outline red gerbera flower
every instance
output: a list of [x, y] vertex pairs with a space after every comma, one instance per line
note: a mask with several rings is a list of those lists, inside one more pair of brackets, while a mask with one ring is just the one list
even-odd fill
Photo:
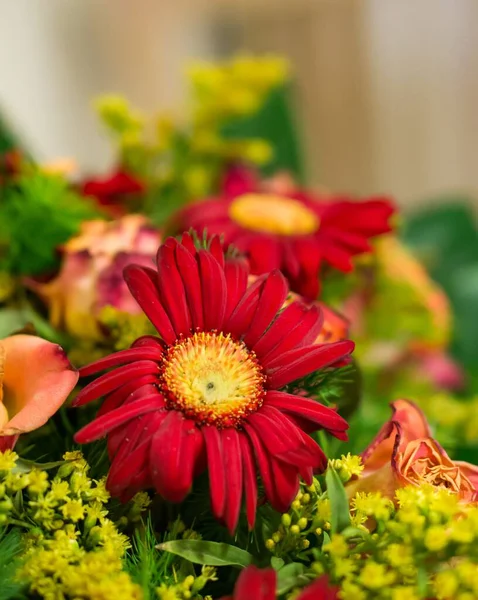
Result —
[[350, 340], [328, 344], [312, 344], [321, 330], [322, 316], [318, 306], [308, 307], [298, 300], [281, 310], [288, 293], [287, 282], [279, 271], [259, 278], [248, 288], [248, 268], [243, 260], [226, 260], [218, 237], [210, 240], [210, 249], [197, 250], [190, 236], [185, 233], [181, 243], [170, 237], [158, 250], [157, 270], [134, 265], [125, 268], [125, 278], [131, 292], [160, 335], [140, 338], [130, 348], [100, 360], [82, 370], [82, 375], [91, 375], [103, 370], [123, 365], [86, 386], [76, 398], [75, 405], [81, 405], [101, 397], [106, 397], [96, 419], [76, 434], [76, 442], [87, 443], [108, 435], [108, 448], [112, 463], [107, 482], [111, 494], [127, 499], [139, 490], [152, 487], [168, 501], [181, 502], [190, 490], [194, 476], [208, 466], [213, 514], [233, 531], [237, 523], [244, 493], [249, 526], [254, 524], [257, 500], [256, 470], [260, 473], [267, 498], [277, 511], [287, 511], [298, 490], [300, 476], [311, 483], [313, 470], [322, 471], [326, 466], [326, 458], [321, 448], [305, 433], [322, 428], [340, 439], [346, 439], [347, 423], [333, 410], [314, 401], [279, 390], [293, 381], [319, 369], [332, 367], [347, 359], [354, 346]]
[[[270, 568], [266, 569], [259, 569], [254, 566], [249, 566], [241, 572], [236, 583], [233, 595], [222, 600], [276, 600], [276, 588], [277, 578], [276, 571]], [[296, 600], [337, 600], [338, 587], [329, 585], [328, 577], [324, 575], [307, 586], [296, 598]]]
[[319, 271], [324, 264], [347, 273], [353, 269], [352, 256], [371, 251], [370, 238], [391, 231], [389, 220], [394, 211], [393, 203], [387, 198], [373, 198], [362, 201], [354, 201], [347, 196], [319, 197], [305, 191], [272, 184], [263, 185], [246, 170], [234, 169], [227, 177], [222, 197], [195, 203], [185, 208], [178, 217], [180, 230], [192, 228], [201, 233], [205, 230], [210, 234], [222, 234], [226, 243], [233, 244], [250, 259], [252, 274], [262, 274], [279, 268], [289, 280], [291, 288], [309, 299], [315, 299], [319, 292]]

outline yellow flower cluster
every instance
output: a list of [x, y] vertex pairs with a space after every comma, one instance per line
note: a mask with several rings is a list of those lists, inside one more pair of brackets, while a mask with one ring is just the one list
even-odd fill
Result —
[[[127, 536], [119, 532], [115, 524], [109, 519], [106, 504], [110, 497], [103, 479], [96, 481], [88, 476], [88, 465], [80, 451], [68, 452], [63, 456], [64, 462], [50, 478], [48, 471], [35, 469], [28, 470], [13, 451], [0, 452], [0, 524], [14, 525], [25, 529], [24, 541], [27, 552], [24, 564], [18, 574], [19, 580], [28, 583], [31, 591], [46, 599], [85, 598], [98, 600], [140, 598], [139, 588], [132, 583], [127, 574], [121, 572], [122, 558], [130, 544]], [[140, 494], [133, 502], [130, 512], [135, 519], [148, 505], [149, 499]]]
[[196, 63], [191, 65], [188, 70], [188, 76], [193, 88], [195, 106], [194, 121], [201, 125], [207, 125], [239, 116], [249, 115], [257, 112], [264, 100], [265, 95], [272, 89], [284, 83], [289, 77], [289, 65], [286, 60], [273, 56], [255, 57], [248, 55], [240, 55], [222, 63]]
[[225, 127], [238, 120], [254, 115], [263, 107], [272, 90], [285, 83], [289, 76], [289, 65], [284, 59], [273, 56], [255, 57], [247, 55], [241, 55], [221, 63], [195, 63], [187, 70], [191, 89], [190, 118], [180, 120], [169, 114], [159, 114], [152, 122], [148, 122], [121, 97], [107, 96], [99, 99], [96, 104], [100, 118], [119, 145], [121, 164], [150, 184], [151, 194], [145, 201], [144, 210], [164, 219], [172, 207], [176, 208], [185, 202], [206, 196], [216, 190], [224, 165], [232, 161], [248, 162], [259, 165], [267, 164], [273, 156], [273, 149], [266, 140], [259, 138], [232, 138], [224, 135]]
[[301, 484], [301, 488], [291, 506], [289, 512], [282, 514], [278, 528], [265, 542], [266, 548], [276, 556], [281, 557], [305, 550], [311, 546], [310, 536], [317, 541], [322, 539], [323, 532], [331, 529], [330, 520], [331, 514], [330, 501], [322, 491], [318, 480], [314, 479], [313, 485], [309, 486]]
[[29, 585], [29, 592], [47, 600], [83, 599], [88, 600], [142, 600], [143, 594], [140, 586], [134, 583], [126, 572], [122, 571], [122, 563], [117, 553], [110, 548], [105, 547], [89, 552], [80, 546], [77, 540], [57, 532], [54, 538], [46, 541], [40, 546], [33, 547], [28, 551], [23, 564], [17, 573], [17, 579]]
[[391, 600], [416, 600], [433, 597], [439, 600], [469, 600], [478, 596], [478, 506], [460, 504], [456, 496], [443, 489], [425, 485], [418, 487], [409, 487], [398, 490], [396, 496], [396, 506], [378, 493], [357, 494], [351, 504], [352, 526], [339, 533], [332, 535], [330, 542], [324, 544], [317, 569], [328, 572], [340, 586], [339, 597], [343, 600], [367, 600], [371, 598]]
[[345, 483], [351, 479], [351, 477], [360, 475], [364, 468], [361, 461], [361, 457], [347, 453], [347, 455], [342, 455], [340, 459], [333, 459], [329, 461], [329, 465], [337, 472], [341, 480]]
[[126, 312], [120, 311], [111, 306], [105, 306], [101, 311], [99, 317], [99, 321], [108, 331], [108, 336], [109, 344], [116, 350], [128, 349], [136, 339], [145, 335], [153, 335], [158, 334], [147, 318], [143, 313], [135, 315]]

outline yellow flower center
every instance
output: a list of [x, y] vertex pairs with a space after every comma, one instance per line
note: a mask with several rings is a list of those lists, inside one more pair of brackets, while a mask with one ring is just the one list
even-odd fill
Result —
[[239, 196], [232, 203], [229, 210], [230, 217], [238, 224], [248, 229], [287, 236], [292, 235], [306, 235], [311, 234], [318, 230], [320, 222], [317, 215], [298, 200], [272, 194], [251, 193]]
[[244, 417], [258, 409], [262, 405], [264, 394], [264, 374], [253, 353], [249, 351], [243, 343], [234, 341], [229, 335], [200, 332], [180, 341], [170, 348], [163, 365], [162, 380], [162, 391], [167, 399], [168, 407], [181, 411], [188, 417], [202, 424], [212, 424], [223, 427], [236, 426], [240, 424]]

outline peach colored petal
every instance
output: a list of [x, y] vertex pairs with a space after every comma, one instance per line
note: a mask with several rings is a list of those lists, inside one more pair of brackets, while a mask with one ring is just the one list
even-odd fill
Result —
[[411, 440], [431, 437], [431, 431], [425, 416], [423, 412], [413, 402], [406, 400], [400, 399], [395, 401], [391, 404], [393, 412], [392, 421], [400, 424], [403, 436], [403, 440]]
[[9, 420], [0, 430], [0, 435], [12, 435], [34, 430], [41, 426], [58, 410], [77, 383], [79, 375], [69, 362], [62, 348], [38, 337], [27, 335], [17, 335], [6, 338], [0, 342], [0, 346], [4, 349], [6, 356], [4, 368], [3, 391], [3, 403], [9, 415]]
[[395, 496], [396, 489], [406, 484], [392, 468], [390, 461], [378, 469], [366, 476], [362, 476], [347, 483], [346, 488], [347, 495], [350, 500], [354, 496], [359, 492], [374, 492], [379, 491], [384, 496], [393, 499]]
[[474, 489], [476, 494], [478, 494], [478, 466], [469, 463], [464, 461], [455, 461], [455, 465], [459, 467], [462, 473], [471, 483]]
[[395, 444], [399, 441], [399, 432], [397, 426], [391, 421], [387, 421], [382, 427], [377, 435], [362, 454], [362, 461], [364, 468], [362, 475], [365, 476], [374, 471], [391, 462]]

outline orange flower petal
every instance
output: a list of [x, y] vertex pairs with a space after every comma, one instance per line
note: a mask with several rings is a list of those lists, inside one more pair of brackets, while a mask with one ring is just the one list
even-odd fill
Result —
[[459, 467], [461, 472], [471, 483], [474, 489], [478, 500], [478, 466], [470, 464], [470, 463], [462, 461], [455, 461], [455, 465]]
[[431, 437], [431, 431], [425, 416], [423, 412], [411, 401], [401, 399], [395, 401], [391, 404], [393, 412], [392, 421], [398, 423], [401, 429], [403, 441], [415, 440], [415, 439]]
[[78, 381], [78, 373], [70, 363], [61, 347], [35, 336], [25, 335], [15, 335], [0, 341], [0, 346], [4, 352], [3, 399], [3, 411], [7, 411], [9, 420], [0, 427], [0, 435], [12, 435], [35, 430], [44, 424], [61, 406]]

